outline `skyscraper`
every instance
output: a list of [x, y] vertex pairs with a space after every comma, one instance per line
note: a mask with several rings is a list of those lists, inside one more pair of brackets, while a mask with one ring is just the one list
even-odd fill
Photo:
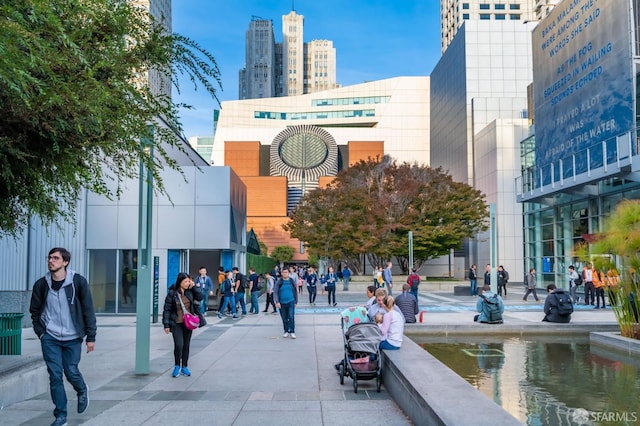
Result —
[[536, 9], [538, 2], [540, 11], [543, 11], [542, 3], [557, 3], [557, 1], [541, 0], [446, 0], [441, 0], [440, 4], [441, 22], [441, 51], [444, 52], [452, 41], [459, 29], [465, 21], [474, 20], [486, 20], [507, 21], [511, 20], [528, 21], [536, 20]]
[[245, 61], [246, 67], [240, 71], [239, 77], [240, 93], [240, 99], [263, 98], [273, 97], [276, 96], [275, 76], [276, 74], [275, 60], [276, 54], [275, 41], [272, 21], [253, 16], [246, 34]]
[[[171, 0], [128, 0], [131, 5], [143, 8], [149, 11], [150, 15], [156, 20], [161, 23], [168, 33], [172, 33], [172, 7]], [[141, 84], [148, 84], [151, 90], [154, 95], [164, 95], [171, 96], [171, 76], [166, 74], [162, 74], [155, 70], [150, 70], [146, 75], [142, 76]], [[145, 77], [147, 81], [144, 81]]]
[[304, 16], [298, 14], [293, 10], [287, 15], [282, 15], [282, 22], [283, 44], [283, 68], [284, 80], [286, 84], [286, 92], [285, 96], [304, 94], [304, 45], [303, 38]]
[[288, 14], [282, 16], [282, 29], [283, 39], [282, 43], [275, 43], [273, 24], [271, 20], [253, 17], [246, 35], [245, 67], [239, 71], [239, 99], [249, 99], [301, 95], [340, 87], [336, 82], [336, 53], [332, 40], [315, 40], [304, 44], [304, 17], [293, 10]]

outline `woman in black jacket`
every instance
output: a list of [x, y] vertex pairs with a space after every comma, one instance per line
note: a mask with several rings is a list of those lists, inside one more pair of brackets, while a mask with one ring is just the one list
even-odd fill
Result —
[[192, 330], [187, 329], [184, 324], [184, 314], [182, 304], [188, 312], [192, 314], [197, 311], [195, 304], [202, 299], [202, 293], [194, 288], [194, 282], [189, 274], [182, 272], [177, 275], [176, 283], [171, 286], [165, 300], [163, 314], [163, 320], [164, 330], [166, 334], [172, 333], [174, 342], [174, 357], [175, 363], [172, 376], [177, 378], [181, 373], [186, 376], [190, 376], [191, 374], [187, 366], [188, 362]]

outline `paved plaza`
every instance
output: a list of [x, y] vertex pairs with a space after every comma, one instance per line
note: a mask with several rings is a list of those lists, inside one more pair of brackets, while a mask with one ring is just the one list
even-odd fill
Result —
[[[318, 295], [317, 306], [309, 306], [306, 294], [302, 295], [296, 317], [296, 340], [282, 337], [280, 315], [267, 314], [247, 315], [237, 322], [227, 317], [219, 319], [209, 311], [208, 325], [194, 332], [189, 366], [193, 376], [173, 378], [172, 337], [164, 333], [161, 323], [151, 325], [150, 375], [134, 374], [136, 325], [134, 316], [99, 316], [96, 351], [83, 355], [80, 367], [90, 388], [91, 405], [83, 415], [75, 414], [76, 401], [74, 391], [69, 386], [69, 425], [166, 425], [187, 424], [218, 425], [352, 425], [355, 419], [367, 419], [366, 425], [407, 425], [411, 423], [383, 387], [379, 394], [375, 389], [375, 380], [359, 382], [359, 393], [354, 393], [349, 378], [341, 386], [333, 366], [343, 355], [339, 312], [348, 306], [365, 304], [366, 298], [361, 286], [351, 292], [337, 292], [338, 307], [327, 306], [325, 296]], [[409, 332], [432, 331], [453, 326], [472, 329], [484, 326], [473, 323], [476, 298], [468, 296], [454, 297], [451, 292], [429, 292], [426, 284], [419, 296], [423, 322], [405, 328]], [[48, 391], [1, 408], [0, 416], [2, 425], [49, 425], [53, 419], [53, 407]], [[513, 289], [505, 301], [505, 323], [513, 327], [549, 326], [541, 323], [543, 303], [522, 302], [520, 288]], [[22, 356], [0, 357], [0, 371], [29, 364], [29, 368], [41, 368], [41, 378], [46, 379], [46, 370], [42, 367], [39, 342], [30, 328], [24, 328]], [[611, 309], [595, 310], [590, 307], [578, 306], [571, 323], [613, 325], [616, 321]], [[262, 312], [265, 296], [260, 298]]]

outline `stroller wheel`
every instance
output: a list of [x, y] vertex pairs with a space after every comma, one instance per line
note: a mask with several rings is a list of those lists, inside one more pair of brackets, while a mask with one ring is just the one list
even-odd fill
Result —
[[379, 374], [376, 378], [376, 389], [379, 394], [381, 391], [381, 378]]
[[353, 381], [354, 393], [357, 393], [358, 391], [358, 384], [357, 379], [354, 375]]
[[344, 368], [345, 368], [343, 364], [341, 364], [340, 363], [338, 372], [339, 374], [340, 380], [340, 384], [343, 385], [344, 383], [344, 379], [345, 373]]

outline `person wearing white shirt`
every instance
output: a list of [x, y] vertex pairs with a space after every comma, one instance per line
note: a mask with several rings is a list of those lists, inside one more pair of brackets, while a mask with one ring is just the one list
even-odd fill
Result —
[[380, 344], [380, 349], [395, 350], [400, 349], [403, 339], [404, 327], [405, 319], [403, 314], [394, 309], [395, 303], [393, 296], [387, 296], [385, 304], [386, 312], [384, 315], [383, 322], [379, 325], [382, 335], [382, 340]]

